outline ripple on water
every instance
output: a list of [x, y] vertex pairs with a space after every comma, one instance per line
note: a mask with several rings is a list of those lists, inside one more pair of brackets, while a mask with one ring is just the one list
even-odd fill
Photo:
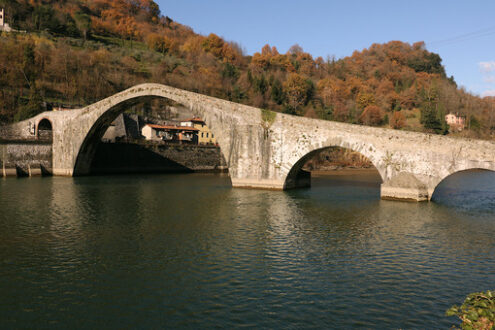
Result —
[[444, 317], [445, 311], [450, 305], [461, 302], [467, 293], [487, 289], [495, 280], [495, 207], [494, 180], [476, 175], [458, 184], [482, 181], [473, 191], [461, 191], [451, 185], [437, 189], [435, 203], [416, 204], [379, 201], [379, 181], [343, 177], [318, 179], [311, 189], [282, 192], [230, 189], [227, 178], [207, 175], [122, 176], [69, 179], [59, 178], [0, 181], [0, 285], [1, 295], [0, 324], [5, 327], [57, 326], [62, 327], [169, 327], [177, 328], [236, 327], [348, 328], [355, 327], [380, 328], [446, 328], [457, 321]]

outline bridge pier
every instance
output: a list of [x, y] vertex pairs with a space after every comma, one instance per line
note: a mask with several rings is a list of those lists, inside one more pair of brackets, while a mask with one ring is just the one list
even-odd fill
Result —
[[398, 187], [388, 186], [382, 183], [381, 188], [381, 199], [388, 200], [402, 201], [406, 201], [421, 202], [430, 200], [430, 196], [427, 189], [415, 187]]
[[284, 183], [283, 181], [268, 179], [257, 179], [243, 178], [241, 179], [231, 178], [233, 188], [246, 188], [257, 189], [280, 190], [284, 190]]
[[235, 188], [250, 188], [257, 189], [280, 190], [285, 190], [299, 188], [306, 188], [311, 186], [311, 172], [300, 170], [295, 178], [289, 177], [285, 180], [279, 179], [272, 179], [264, 178], [266, 179], [252, 178], [237, 178], [231, 177], [232, 185]]
[[52, 171], [52, 175], [57, 176], [73, 176], [73, 169], [59, 169], [53, 168]]
[[415, 174], [407, 172], [399, 172], [381, 185], [381, 198], [387, 200], [397, 200], [421, 202], [422, 201], [430, 201], [431, 195], [427, 185], [420, 180], [418, 178]]

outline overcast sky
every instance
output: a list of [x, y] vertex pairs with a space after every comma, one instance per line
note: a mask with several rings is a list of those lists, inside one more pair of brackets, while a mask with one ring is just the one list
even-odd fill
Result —
[[155, 0], [160, 6], [162, 13], [183, 24], [190, 26], [195, 32], [206, 35], [213, 32], [231, 41], [235, 41], [242, 45], [249, 55], [259, 51], [267, 43], [278, 48], [279, 52], [286, 52], [290, 46], [297, 43], [314, 56], [335, 56], [339, 58], [350, 55], [353, 51], [368, 48], [371, 44], [399, 40], [411, 43], [425, 40], [428, 50], [438, 53], [442, 57], [448, 76], [453, 75], [459, 85], [478, 95], [495, 95], [495, 0], [478, 1], [474, 0], [418, 0], [412, 1], [372, 0], [336, 1], [312, 0]]

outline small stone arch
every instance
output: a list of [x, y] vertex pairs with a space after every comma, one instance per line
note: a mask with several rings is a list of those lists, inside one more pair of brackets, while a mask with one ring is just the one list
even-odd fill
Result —
[[429, 195], [430, 199], [432, 199], [437, 189], [441, 183], [447, 180], [451, 177], [458, 174], [475, 171], [479, 171], [494, 172], [495, 174], [495, 169], [480, 167], [472, 167], [470, 168], [461, 169], [454, 171], [453, 171], [448, 174], [444, 176], [440, 179], [436, 180], [435, 184], [428, 190], [430, 190]]
[[36, 138], [42, 140], [52, 140], [53, 138], [53, 127], [52, 123], [49, 119], [45, 117], [40, 120], [36, 126]]
[[384, 183], [385, 173], [375, 158], [364, 150], [374, 149], [367, 146], [363, 146], [356, 148], [346, 143], [342, 142], [343, 143], [329, 143], [324, 146], [311, 146], [298, 154], [298, 156], [294, 157], [287, 175], [284, 184], [284, 189], [290, 189], [310, 186], [311, 173], [302, 169], [308, 160], [324, 150], [335, 147], [346, 149], [359, 153], [368, 159], [373, 165], [379, 174], [382, 181]]

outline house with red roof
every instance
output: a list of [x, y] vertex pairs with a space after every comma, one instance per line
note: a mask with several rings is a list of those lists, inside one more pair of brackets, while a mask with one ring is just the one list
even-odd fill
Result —
[[185, 126], [192, 127], [198, 129], [198, 144], [204, 145], [207, 144], [216, 144], [216, 139], [213, 133], [206, 124], [205, 121], [200, 118], [195, 117], [190, 119], [182, 120], [181, 122], [181, 126]]
[[185, 143], [198, 144], [198, 135], [199, 129], [192, 127], [187, 126], [167, 125], [147, 124], [143, 126], [141, 132], [142, 136], [144, 136], [146, 140], [176, 142]]

